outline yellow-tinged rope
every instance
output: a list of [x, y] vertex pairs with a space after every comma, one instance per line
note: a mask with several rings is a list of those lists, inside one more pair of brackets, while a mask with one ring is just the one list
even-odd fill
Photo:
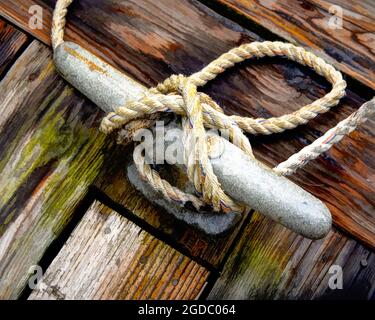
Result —
[[[209, 160], [208, 143], [205, 128], [212, 128], [228, 131], [230, 140], [250, 157], [254, 157], [250, 144], [243, 131], [253, 134], [271, 134], [294, 128], [311, 120], [319, 114], [327, 112], [331, 107], [336, 105], [345, 94], [346, 83], [340, 72], [320, 58], [302, 48], [289, 43], [264, 41], [244, 44], [223, 54], [200, 71], [188, 77], [181, 75], [173, 75], [155, 87], [150, 89], [144, 97], [137, 101], [133, 101], [106, 116], [101, 123], [101, 130], [107, 134], [119, 129], [131, 121], [158, 112], [172, 112], [181, 115], [183, 127], [183, 142], [185, 147], [184, 160], [188, 176], [200, 197], [185, 193], [171, 185], [146, 163], [142, 155], [134, 153], [134, 161], [142, 177], [148, 181], [152, 187], [160, 192], [168, 199], [182, 204], [190, 202], [198, 209], [209, 203], [215, 211], [230, 211], [243, 212], [247, 210], [242, 204], [237, 203], [226, 194], [219, 183]], [[202, 86], [227, 69], [244, 60], [255, 57], [259, 58], [265, 56], [283, 56], [313, 69], [320, 75], [324, 76], [332, 85], [332, 90], [323, 97], [292, 113], [267, 119], [242, 117], [234, 115], [226, 116], [222, 110], [207, 94], [197, 92], [197, 87]], [[309, 161], [316, 158], [375, 113], [375, 98], [363, 105], [355, 112], [321, 137], [273, 169], [277, 174], [290, 175]], [[63, 41], [66, 12], [73, 0], [57, 0], [52, 26], [52, 44], [54, 49]]]
[[52, 20], [52, 24], [51, 35], [52, 46], [54, 50], [63, 42], [64, 34], [64, 30], [66, 22], [66, 20], [67, 10], [69, 6], [73, 1], [74, 0], [57, 0], [53, 14]]

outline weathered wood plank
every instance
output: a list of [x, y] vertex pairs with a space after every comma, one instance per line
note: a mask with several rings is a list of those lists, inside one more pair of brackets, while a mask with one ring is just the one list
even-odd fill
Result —
[[[87, 192], [87, 187], [92, 184], [101, 171], [106, 162], [111, 169], [122, 170], [125, 148], [115, 145], [111, 139], [106, 139], [98, 130], [100, 120], [103, 115], [97, 107], [87, 102], [66, 84], [55, 71], [49, 49], [34, 41], [11, 69], [0, 85], [1, 92], [0, 96], [2, 115], [0, 122], [0, 152], [2, 156], [0, 162], [0, 298], [16, 298], [23, 289], [29, 276], [28, 272], [31, 266], [38, 263], [45, 251], [61, 232], [70, 220], [80, 201]], [[198, 233], [185, 226], [161, 223], [169, 235], [173, 227], [172, 239], [178, 238], [184, 242], [185, 250], [194, 252], [198, 256], [215, 256], [214, 243], [202, 239]], [[137, 205], [142, 200], [139, 196], [127, 198], [127, 206]], [[124, 192], [131, 190], [131, 186], [124, 180]], [[154, 209], [146, 204], [151, 214]], [[226, 241], [221, 241], [222, 246], [227, 246]]]
[[299, 44], [313, 51], [340, 69], [375, 90], [375, 53], [374, 49], [375, 33], [375, 3], [371, 0], [356, 1], [340, 0], [318, 0], [296, 1], [280, 0], [276, 1], [250, 0], [215, 0], [210, 3], [218, 2], [245, 17], [265, 27], [286, 40]]
[[0, 84], [0, 107], [1, 111], [0, 124], [0, 298], [16, 298], [22, 290], [28, 278], [31, 265], [37, 264], [48, 246], [60, 233], [70, 219], [79, 202], [87, 192], [88, 187], [99, 173], [107, 156], [110, 157], [113, 143], [97, 130], [102, 115], [98, 109], [78, 95], [65, 83], [55, 71], [50, 50], [41, 43], [34, 40], [12, 67]]
[[[87, 17], [93, 29], [75, 18], [73, 6], [71, 20], [83, 24], [84, 32], [78, 31], [84, 38], [78, 37], [78, 33], [70, 32], [82, 44], [102, 55], [108, 54], [107, 59], [126, 70], [139, 80], [150, 85], [173, 72], [181, 71], [187, 73], [197, 70], [220, 52], [243, 41], [250, 40], [257, 36], [219, 17], [195, 2], [173, 3], [161, 1], [160, 8], [152, 8], [156, 15], [151, 14], [148, 10], [140, 10], [144, 3], [127, 2], [128, 6], [103, 1], [96, 6], [77, 8], [82, 17]], [[368, 149], [373, 141], [372, 122], [348, 139], [346, 145], [336, 148], [316, 164], [308, 168], [297, 177], [300, 184], [332, 204], [337, 224], [342, 225], [364, 240], [373, 245], [373, 171], [371, 165], [374, 153], [374, 149]], [[215, 98], [228, 106], [226, 111], [257, 115], [281, 114], [277, 107], [280, 101], [288, 105], [287, 109], [294, 109], [327, 91], [327, 85], [317, 77], [310, 78], [310, 73], [303, 68], [277, 60], [267, 59], [265, 63], [257, 62], [238, 75], [230, 72], [223, 76], [220, 80], [236, 80], [234, 85], [215, 82], [208, 90]], [[313, 125], [279, 137], [263, 138], [256, 143], [257, 154], [268, 163], [273, 163], [302, 146], [307, 142], [302, 135], [310, 140], [347, 114], [365, 100], [362, 96], [350, 91], [349, 96], [339, 110], [344, 114], [340, 116], [330, 114], [320, 125], [316, 120]], [[170, 225], [169, 235], [179, 238], [184, 233], [178, 225], [169, 222], [168, 216], [152, 211], [146, 221], [167, 230]], [[114, 199], [119, 202], [125, 194], [114, 187], [124, 183], [118, 173], [120, 166], [113, 165], [112, 174], [119, 180], [104, 182], [98, 184]], [[178, 21], [179, 12], [183, 12], [195, 22], [190, 26], [182, 25], [189, 31], [170, 28], [168, 21]], [[110, 12], [112, 7], [120, 10], [120, 14], [114, 14], [116, 24], [107, 26], [103, 31], [99, 26], [107, 20], [102, 19], [103, 10]], [[141, 207], [142, 198], [135, 194], [133, 189], [133, 196], [121, 203], [130, 208]], [[208, 247], [214, 253], [213, 261], [219, 261], [225, 250], [220, 251], [220, 247], [207, 241], [202, 247]], [[197, 252], [202, 238], [197, 235], [193, 251]], [[102, 30], [104, 35], [97, 36], [91, 32], [96, 28]], [[41, 35], [48, 39], [49, 29], [42, 29]], [[200, 36], [192, 39], [187, 36], [190, 31]], [[117, 43], [116, 51], [111, 49], [111, 43]], [[262, 142], [269, 142], [271, 146], [261, 146]], [[144, 215], [150, 210], [145, 204]], [[92, 37], [92, 42], [86, 44], [88, 37]], [[243, 88], [253, 96], [247, 97]], [[257, 107], [259, 110], [251, 110], [248, 106]], [[185, 240], [188, 244], [191, 240], [187, 235]], [[148, 41], [149, 37], [155, 37], [155, 41]], [[139, 70], [136, 64], [137, 58], [140, 62]], [[168, 39], [168, 48], [163, 46]], [[277, 62], [273, 67], [268, 62]], [[171, 46], [176, 48], [172, 55]], [[249, 232], [242, 236], [248, 238]], [[124, 192], [131, 189], [124, 187]], [[131, 34], [132, 42], [128, 41]], [[236, 99], [231, 99], [233, 93]], [[357, 226], [362, 223], [362, 229]], [[146, 30], [145, 34], [139, 30]], [[317, 126], [318, 130], [311, 129]]]
[[[199, 69], [221, 53], [241, 43], [261, 39], [259, 36], [220, 16], [194, 0], [177, 2], [170, 0], [158, 1], [157, 5], [148, 1], [107, 1], [80, 0], [71, 7], [68, 20], [67, 39], [76, 41], [91, 51], [99, 55], [146, 85], [153, 85], [173, 73], [189, 74]], [[291, 178], [327, 203], [333, 214], [335, 224], [375, 248], [375, 212], [374, 181], [375, 137], [372, 121], [363, 126], [340, 144]], [[292, 111], [324, 95], [329, 89], [328, 83], [304, 68], [282, 59], [264, 59], [247, 63], [242, 70], [234, 69], [207, 86], [206, 91], [223, 106], [226, 112], [258, 117], [266, 117]], [[283, 160], [313, 140], [357, 108], [374, 94], [369, 88], [369, 93], [349, 91], [342, 104], [329, 113], [296, 130], [280, 135], [252, 138], [256, 155], [266, 163], [273, 165]], [[49, 42], [51, 3], [38, 0], [0, 2], [4, 15], [44, 41]], [[28, 30], [27, 7], [37, 2], [44, 8], [44, 26], [42, 30]]]
[[[244, 229], [244, 235], [230, 255], [221, 276], [215, 284], [208, 299], [343, 299], [347, 298], [356, 299], [369, 299], [373, 296], [375, 289], [375, 254], [335, 229], [329, 233], [325, 239], [313, 241], [298, 236], [280, 225], [271, 224], [270, 220], [257, 214], [253, 215], [251, 223]], [[342, 283], [342, 290], [334, 288]], [[340, 273], [342, 269], [342, 282], [340, 282]]]
[[149, 234], [125, 218], [98, 202], [94, 202], [75, 229], [57, 256], [46, 271], [37, 288], [32, 293], [29, 299], [153, 299], [193, 299], [197, 298], [207, 278], [209, 272], [198, 264]]
[[27, 35], [22, 32], [18, 30], [2, 19], [0, 19], [0, 79], [2, 79], [5, 73], [14, 61], [14, 60], [25, 45], [29, 42]]

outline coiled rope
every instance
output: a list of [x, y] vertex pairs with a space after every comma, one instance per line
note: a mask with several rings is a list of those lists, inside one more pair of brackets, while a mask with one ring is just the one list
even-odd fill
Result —
[[[168, 199], [183, 204], [189, 202], [198, 210], [207, 204], [211, 205], [214, 211], [228, 212], [229, 211], [244, 212], [248, 209], [242, 204], [235, 201], [225, 193], [213, 171], [209, 158], [209, 144], [206, 133], [207, 128], [229, 132], [229, 140], [242, 150], [250, 157], [254, 157], [250, 144], [243, 132], [267, 135], [292, 129], [313, 119], [318, 115], [326, 112], [336, 105], [345, 94], [346, 83], [340, 72], [320, 58], [302, 48], [289, 43], [264, 41], [244, 44], [223, 54], [200, 71], [188, 77], [181, 75], [173, 75], [147, 92], [140, 100], [131, 102], [124, 106], [119, 106], [115, 112], [111, 112], [102, 120], [101, 130], [107, 134], [119, 129], [131, 121], [160, 112], [174, 112], [182, 117], [184, 151], [184, 162], [189, 180], [193, 183], [198, 196], [186, 193], [171, 185], [146, 163], [142, 155], [134, 153], [134, 160], [140, 174], [152, 187], [160, 192]], [[323, 97], [307, 105], [292, 113], [267, 119], [224, 115], [223, 111], [208, 95], [198, 92], [197, 88], [205, 84], [227, 69], [244, 60], [255, 57], [260, 58], [265, 56], [282, 56], [311, 68], [324, 77], [332, 84], [332, 90]], [[272, 169], [280, 175], [290, 175], [327, 150], [375, 113], [375, 97], [348, 117], [315, 141]], [[52, 25], [52, 45], [55, 50], [63, 41], [67, 9], [74, 0], [58, 0], [54, 11]]]

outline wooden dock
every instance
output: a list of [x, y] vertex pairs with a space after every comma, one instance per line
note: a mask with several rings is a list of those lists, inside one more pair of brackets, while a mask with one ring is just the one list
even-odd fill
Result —
[[[66, 83], [55, 71], [50, 44], [51, 15], [55, 1], [39, 0], [0, 0], [0, 299], [358, 299], [375, 299], [375, 120], [368, 121], [339, 144], [295, 174], [291, 179], [326, 203], [333, 215], [334, 227], [326, 238], [316, 241], [305, 239], [255, 212], [245, 217], [230, 233], [217, 237], [210, 237], [176, 220], [162, 210], [151, 205], [128, 181], [125, 175], [125, 164], [132, 151], [131, 147], [120, 146], [97, 130], [104, 113]], [[76, 42], [147, 86], [153, 86], [172, 74], [180, 73], [188, 75], [199, 70], [220, 54], [243, 43], [258, 40], [284, 40], [303, 46], [341, 70], [348, 83], [347, 95], [338, 106], [304, 126], [282, 134], [263, 137], [250, 137], [257, 158], [273, 167], [317, 138], [375, 95], [375, 2], [371, 0], [356, 1], [342, 0], [266, 0], [123, 0], [76, 0], [69, 10], [66, 39]], [[264, 58], [250, 61], [228, 71], [203, 89], [230, 114], [258, 117], [268, 117], [294, 111], [330, 91], [330, 84], [307, 68], [280, 58]], [[38, 4], [43, 10], [42, 29], [31, 28], [29, 8]], [[332, 4], [342, 9], [342, 28], [328, 28], [332, 13]], [[342, 268], [343, 289], [332, 289], [329, 283], [335, 266]], [[36, 288], [29, 285], [39, 265], [43, 274]]]

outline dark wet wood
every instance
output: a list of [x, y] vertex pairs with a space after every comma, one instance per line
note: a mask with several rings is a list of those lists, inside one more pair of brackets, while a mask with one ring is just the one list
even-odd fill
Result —
[[[243, 17], [262, 26], [286, 40], [297, 43], [314, 52], [328, 61], [344, 72], [375, 90], [375, 2], [371, 0], [352, 1], [344, 0], [306, 0], [302, 1], [292, 0], [265, 0], [207, 0], [208, 3], [220, 3]], [[342, 16], [342, 28], [340, 25]]]
[[20, 31], [8, 23], [1, 19], [0, 20], [0, 79], [2, 79], [6, 72], [12, 64], [17, 57], [22, 51], [29, 42], [28, 36], [24, 33]]
[[313, 241], [301, 237], [281, 226], [274, 224], [268, 219], [258, 214], [254, 214], [250, 224], [244, 229], [244, 235], [231, 253], [224, 269], [209, 295], [208, 299], [373, 299], [375, 287], [375, 254], [359, 243], [334, 229], [323, 240]]

